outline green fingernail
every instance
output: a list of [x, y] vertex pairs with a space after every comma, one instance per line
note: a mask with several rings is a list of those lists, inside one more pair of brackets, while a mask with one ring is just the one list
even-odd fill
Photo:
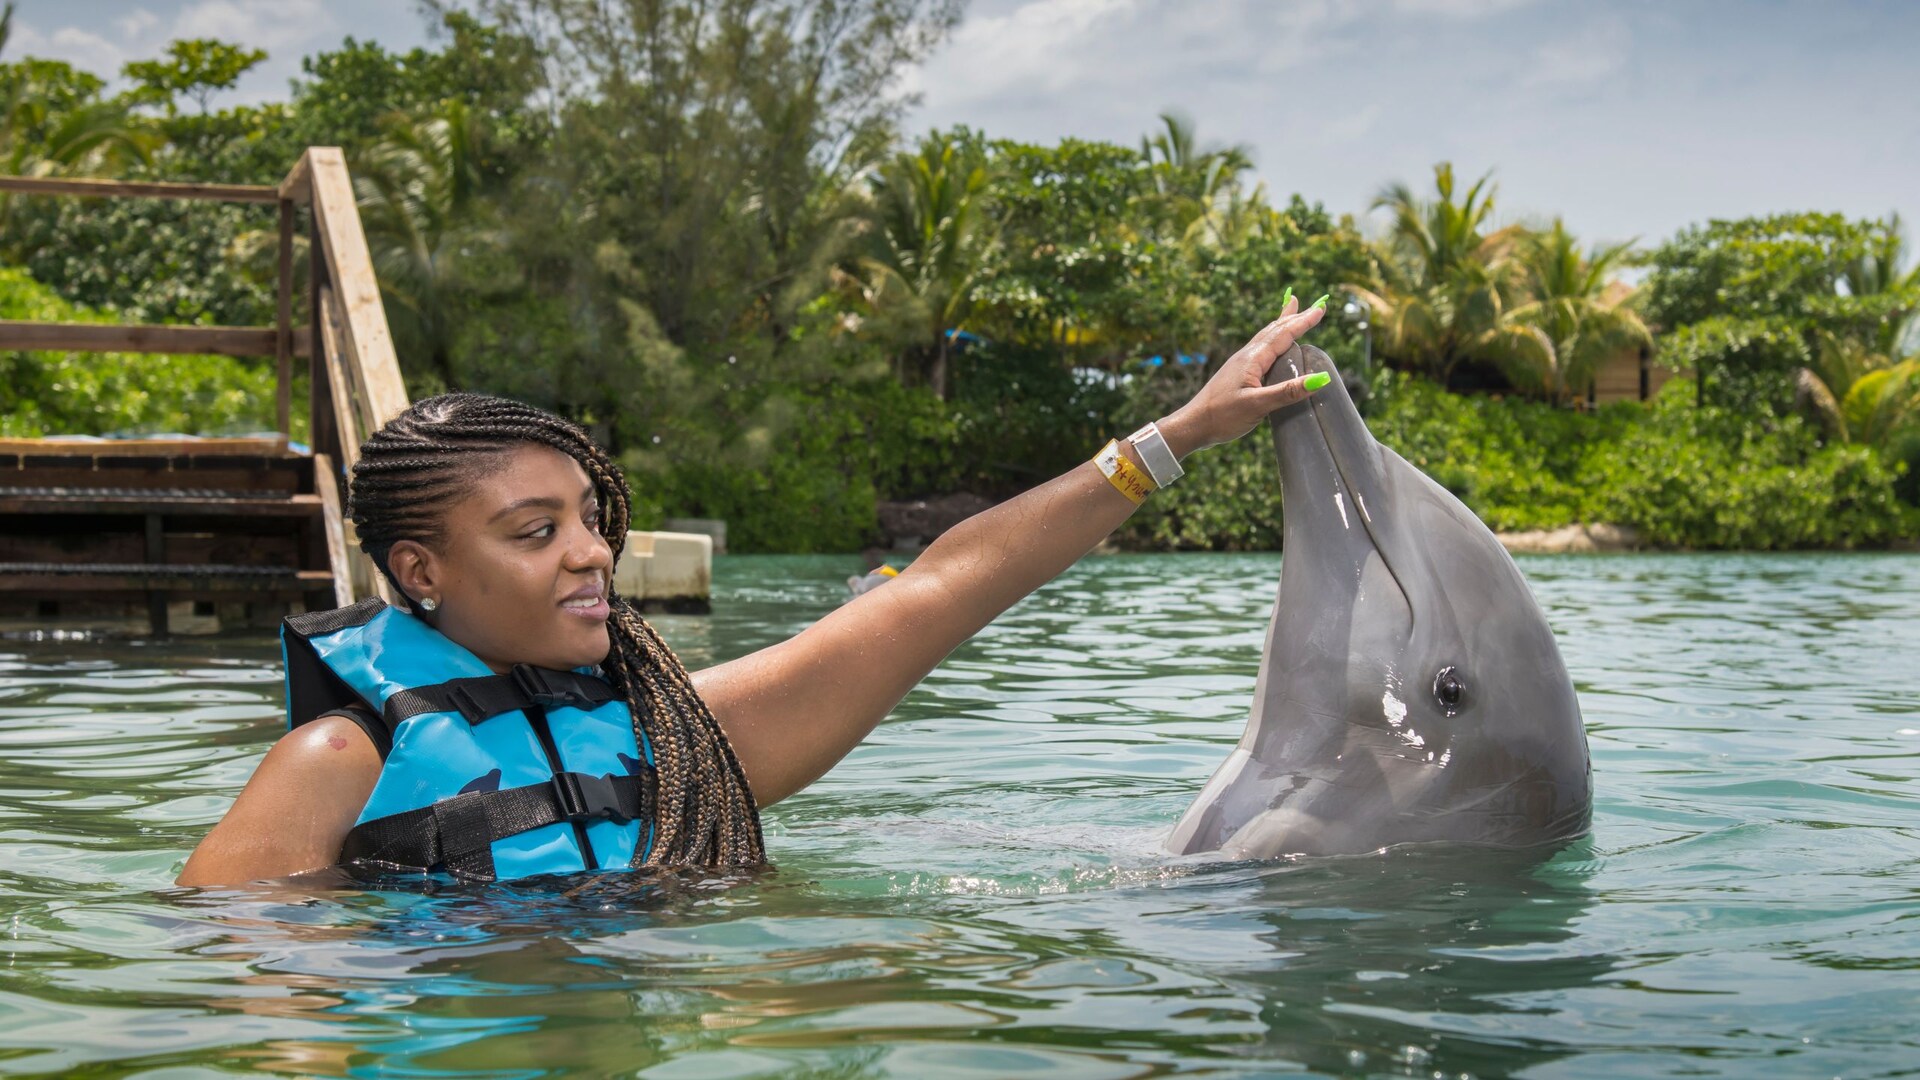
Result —
[[1289, 284], [1286, 288], [1280, 301], [1279, 308], [1283, 313], [1293, 294], [1292, 288]]
[[1310, 307], [1324, 309], [1327, 302], [1331, 294], [1325, 294], [1313, 303]]
[[1303, 383], [1304, 389], [1310, 393], [1318, 390], [1331, 382], [1331, 375], [1325, 372], [1317, 372], [1307, 376]]

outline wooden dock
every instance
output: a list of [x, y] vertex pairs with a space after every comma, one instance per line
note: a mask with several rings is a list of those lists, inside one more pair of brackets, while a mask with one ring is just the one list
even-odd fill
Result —
[[[277, 436], [264, 438], [0, 439], [0, 629], [136, 626], [153, 633], [272, 625], [289, 612], [335, 607], [387, 591], [384, 582], [360, 552], [342, 508], [347, 477], [364, 437], [408, 405], [342, 152], [335, 148], [311, 148], [278, 187], [0, 177], [0, 192], [73, 197], [202, 199], [275, 205], [279, 213], [278, 318], [270, 328], [113, 326], [0, 321], [0, 349], [229, 354], [275, 358]], [[309, 448], [294, 448], [287, 438], [297, 358], [310, 382]], [[294, 326], [294, 238], [304, 224], [308, 237], [307, 325]]]

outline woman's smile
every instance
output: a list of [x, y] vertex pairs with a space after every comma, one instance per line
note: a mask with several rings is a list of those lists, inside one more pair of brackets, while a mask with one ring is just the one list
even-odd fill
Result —
[[611, 610], [606, 597], [605, 579], [599, 579], [576, 590], [561, 601], [560, 605], [569, 615], [602, 622], [608, 618]]

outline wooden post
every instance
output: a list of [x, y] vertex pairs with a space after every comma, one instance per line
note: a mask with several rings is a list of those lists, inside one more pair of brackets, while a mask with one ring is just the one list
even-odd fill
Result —
[[281, 199], [278, 203], [278, 241], [276, 339], [276, 422], [279, 433], [290, 435], [292, 360], [292, 292], [294, 208], [291, 200]]
[[331, 289], [338, 323], [333, 329], [342, 348], [339, 368], [350, 381], [350, 388], [362, 406], [362, 431], [351, 436], [342, 426], [342, 438], [369, 434], [403, 411], [409, 404], [343, 154], [338, 148], [315, 147], [306, 156], [314, 217], [313, 244], [324, 247]]
[[309, 350], [309, 414], [310, 420], [309, 443], [314, 454], [325, 454], [333, 461], [340, 462], [340, 432], [334, 410], [330, 370], [331, 362], [326, 349], [326, 336], [323, 326], [327, 313], [322, 306], [321, 293], [328, 276], [323, 246], [318, 235], [318, 214], [310, 214], [309, 252], [309, 309], [312, 338]]
[[347, 538], [349, 528], [340, 496], [333, 461], [328, 455], [316, 453], [313, 457], [315, 490], [322, 500], [323, 514], [319, 524], [327, 562], [334, 576], [331, 607], [343, 607], [354, 603], [359, 575], [354, 562], [357, 553], [350, 551]]
[[[145, 514], [145, 558], [150, 567], [165, 563], [164, 540], [164, 525], [162, 515], [155, 513]], [[156, 636], [169, 634], [169, 615], [166, 594], [155, 587], [149, 581], [147, 595], [150, 632]]]

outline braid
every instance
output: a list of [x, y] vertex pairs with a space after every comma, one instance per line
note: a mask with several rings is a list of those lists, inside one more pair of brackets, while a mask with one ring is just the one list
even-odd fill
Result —
[[[631, 518], [627, 485], [618, 467], [581, 427], [563, 418], [511, 400], [472, 393], [452, 393], [421, 400], [374, 433], [363, 446], [351, 483], [350, 508], [362, 548], [403, 597], [386, 561], [394, 543], [407, 538], [439, 548], [445, 541], [444, 510], [501, 456], [527, 443], [552, 448], [579, 462], [593, 484], [601, 507], [600, 530], [618, 560]], [[612, 595], [609, 580], [609, 654], [602, 663], [603, 674], [629, 705], [637, 744], [651, 749], [659, 778], [653, 840], [646, 866], [746, 867], [764, 863], [765, 853], [757, 805], [728, 740], [679, 659], [626, 599]]]

